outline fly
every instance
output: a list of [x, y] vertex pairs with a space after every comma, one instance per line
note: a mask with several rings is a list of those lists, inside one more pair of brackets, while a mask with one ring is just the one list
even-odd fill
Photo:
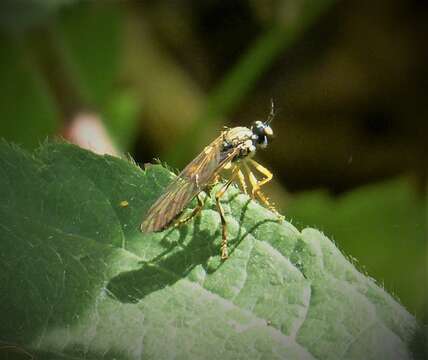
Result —
[[[183, 224], [190, 220], [202, 210], [204, 203], [200, 196], [201, 192], [209, 192], [218, 181], [219, 173], [225, 169], [231, 169], [231, 175], [229, 179], [215, 194], [216, 203], [220, 216], [222, 227], [221, 260], [228, 259], [227, 225], [223, 208], [220, 201], [221, 198], [232, 183], [237, 181], [244, 192], [248, 195], [246, 179], [250, 182], [251, 190], [251, 197], [260, 201], [280, 218], [282, 218], [276, 210], [274, 206], [262, 192], [261, 187], [272, 180], [273, 174], [267, 169], [252, 158], [258, 148], [264, 148], [268, 145], [268, 141], [273, 135], [273, 131], [269, 124], [274, 118], [273, 104], [267, 121], [255, 121], [250, 128], [244, 127], [225, 128], [217, 138], [210, 144], [192, 161], [182, 171], [167, 187], [164, 192], [151, 207], [140, 227], [142, 232], [154, 232], [163, 230], [169, 226], [175, 221], [175, 227]], [[180, 217], [186, 205], [196, 196], [199, 203], [187, 217]], [[265, 177], [258, 181], [251, 168], [256, 170]]]

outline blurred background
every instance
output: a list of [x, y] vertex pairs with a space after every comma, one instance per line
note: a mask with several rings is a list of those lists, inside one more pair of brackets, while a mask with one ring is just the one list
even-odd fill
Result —
[[265, 188], [289, 221], [300, 229], [307, 226], [318, 228], [335, 241], [343, 252], [354, 259], [358, 268], [374, 278], [423, 321], [427, 313], [427, 154], [428, 124], [426, 50], [428, 4], [418, 0], [239, 0], [235, 1], [161, 0], [86, 1], [68, 0], [2, 0], [0, 8], [0, 136], [33, 151], [47, 138], [62, 137], [98, 152], [120, 155], [130, 153], [140, 165], [158, 158], [179, 170], [217, 135], [223, 126], [249, 125], [252, 121], [266, 118], [270, 110], [270, 98], [275, 100], [276, 117], [272, 124], [276, 137], [271, 146], [257, 154], [258, 160], [274, 172], [275, 181]]

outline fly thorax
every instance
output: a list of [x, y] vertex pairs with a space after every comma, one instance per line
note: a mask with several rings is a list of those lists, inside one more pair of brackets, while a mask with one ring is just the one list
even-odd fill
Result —
[[238, 160], [243, 157], [246, 157], [247, 155], [255, 150], [255, 148], [251, 139], [253, 134], [249, 128], [245, 127], [234, 127], [225, 132], [223, 136], [223, 151], [229, 150], [233, 148], [239, 148], [240, 152], [235, 160]]
[[229, 129], [224, 135], [224, 141], [228, 144], [233, 145], [231, 146], [235, 147], [249, 139], [250, 139], [253, 133], [252, 132], [249, 128], [245, 127], [236, 127]]
[[256, 152], [256, 148], [253, 143], [252, 139], [248, 139], [238, 145], [239, 151], [239, 153], [234, 157], [233, 162], [238, 162], [245, 159], [252, 157], [255, 153]]
[[241, 147], [241, 156], [244, 157], [252, 156], [254, 155], [256, 151], [256, 147], [252, 139], [249, 139], [244, 142]]

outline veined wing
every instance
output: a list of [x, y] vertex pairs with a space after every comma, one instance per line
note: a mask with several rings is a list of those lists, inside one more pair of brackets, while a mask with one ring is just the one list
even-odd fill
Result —
[[183, 210], [188, 203], [213, 180], [218, 171], [230, 161], [239, 150], [239, 148], [232, 148], [226, 151], [222, 151], [223, 136], [221, 135], [202, 151], [193, 161], [189, 163], [179, 175], [168, 185], [164, 192], [148, 211], [145, 219], [141, 225], [141, 231], [148, 232], [159, 231], [167, 227]]

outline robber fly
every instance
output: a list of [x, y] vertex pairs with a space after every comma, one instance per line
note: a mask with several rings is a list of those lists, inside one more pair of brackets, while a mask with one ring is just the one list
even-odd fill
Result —
[[[251, 185], [251, 198], [257, 198], [280, 218], [281, 217], [265, 195], [261, 192], [260, 188], [272, 179], [273, 175], [270, 171], [252, 159], [257, 149], [266, 147], [269, 139], [274, 135], [270, 123], [274, 117], [273, 104], [267, 121], [255, 121], [250, 128], [242, 127], [225, 128], [217, 138], [210, 144], [192, 161], [182, 171], [167, 187], [164, 192], [151, 207], [141, 225], [141, 231], [146, 232], [162, 231], [175, 221], [175, 226], [181, 225], [191, 219], [202, 210], [204, 203], [200, 196], [201, 191], [209, 193], [213, 186], [218, 182], [219, 174], [223, 169], [231, 169], [231, 176], [215, 194], [216, 203], [221, 218], [222, 228], [221, 259], [228, 259], [227, 227], [223, 207], [219, 201], [233, 181], [238, 180], [241, 188], [247, 194], [246, 177]], [[187, 217], [179, 219], [185, 207], [195, 196], [198, 200], [198, 204]], [[261, 180], [257, 179], [249, 167], [252, 167], [265, 177]]]

